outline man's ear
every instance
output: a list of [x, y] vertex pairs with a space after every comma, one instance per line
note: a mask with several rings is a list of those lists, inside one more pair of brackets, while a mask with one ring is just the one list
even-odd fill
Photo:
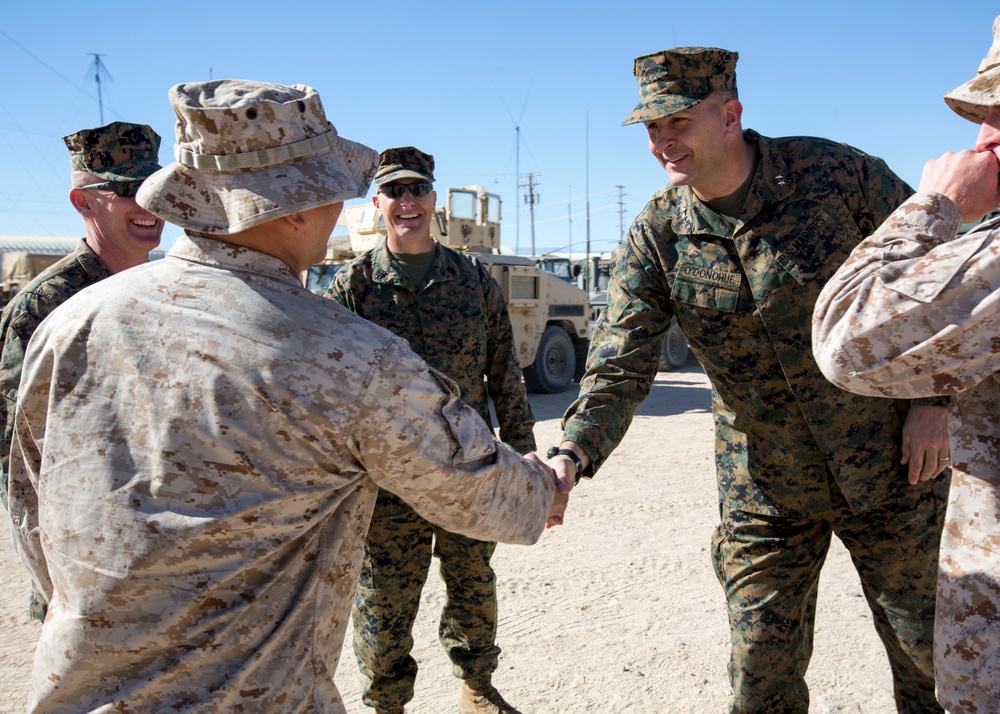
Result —
[[742, 132], [741, 121], [743, 108], [741, 102], [737, 99], [733, 98], [728, 100], [722, 105], [722, 109], [727, 130], [736, 129]]
[[93, 212], [89, 200], [85, 191], [77, 187], [73, 187], [69, 193], [69, 199], [75, 210], [83, 216], [88, 217]]
[[302, 212], [295, 212], [282, 217], [288, 222], [297, 230], [299, 230], [305, 227], [306, 221], [305, 217]]

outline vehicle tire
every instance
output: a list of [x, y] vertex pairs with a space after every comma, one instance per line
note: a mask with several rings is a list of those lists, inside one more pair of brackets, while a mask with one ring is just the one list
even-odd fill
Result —
[[689, 358], [689, 348], [686, 338], [676, 320], [672, 320], [669, 328], [665, 336], [658, 369], [662, 371], [670, 371], [681, 368]]
[[540, 340], [534, 363], [523, 370], [527, 389], [532, 392], [545, 394], [562, 392], [570, 388], [576, 365], [575, 351], [572, 340], [565, 330], [555, 325], [546, 328]]

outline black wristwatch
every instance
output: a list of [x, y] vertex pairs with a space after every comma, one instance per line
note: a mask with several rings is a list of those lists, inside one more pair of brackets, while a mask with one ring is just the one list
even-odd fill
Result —
[[546, 457], [550, 459], [557, 455], [563, 455], [568, 457], [574, 462], [576, 469], [575, 483], [578, 484], [582, 475], [583, 467], [580, 457], [572, 450], [555, 446], [551, 446], [546, 453]]

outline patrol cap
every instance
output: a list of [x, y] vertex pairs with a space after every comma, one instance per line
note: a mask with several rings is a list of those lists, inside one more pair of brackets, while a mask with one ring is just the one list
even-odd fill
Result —
[[105, 181], [126, 182], [142, 181], [162, 167], [157, 162], [161, 138], [150, 126], [117, 121], [100, 127], [81, 130], [62, 138], [70, 152], [70, 161], [72, 170], [88, 172]]
[[433, 183], [434, 157], [411, 146], [386, 149], [380, 154], [378, 167], [376, 171], [374, 183], [378, 187], [406, 178], [413, 178], [420, 179]]
[[981, 62], [976, 77], [948, 93], [944, 95], [944, 102], [960, 116], [978, 124], [984, 122], [990, 107], [1000, 104], [1000, 16], [993, 23], [993, 40], [992, 45], [985, 59]]
[[342, 137], [328, 120], [316, 89], [305, 85], [288, 86], [256, 81], [223, 79], [175, 85], [168, 93], [176, 118], [175, 162], [148, 178], [137, 195], [137, 202], [160, 219], [197, 232], [227, 235], [300, 211], [365, 196], [376, 167], [377, 153], [369, 147]]
[[635, 59], [633, 72], [639, 84], [640, 102], [622, 124], [627, 125], [649, 121], [667, 116], [695, 105], [717, 91], [737, 89], [735, 69], [739, 53], [716, 48], [694, 47], [681, 47], [641, 56]]

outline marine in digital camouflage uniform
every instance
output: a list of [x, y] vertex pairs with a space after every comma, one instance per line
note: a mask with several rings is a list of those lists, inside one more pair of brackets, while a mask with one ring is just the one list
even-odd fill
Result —
[[937, 394], [954, 395], [952, 447], [953, 473], [938, 572], [935, 641], [935, 669], [938, 701], [952, 714], [997, 714], [1000, 710], [1000, 388], [1000, 301], [1000, 218], [992, 217], [959, 237], [962, 222], [973, 222], [1000, 206], [1000, 17], [994, 21], [992, 46], [976, 77], [945, 96], [947, 104], [963, 117], [981, 125], [974, 150], [945, 155], [925, 166], [918, 192], [896, 210], [875, 234], [858, 245], [820, 294], [815, 307], [813, 338], [818, 364], [836, 384], [860, 394], [906, 398]]
[[[326, 294], [357, 314], [406, 339], [415, 352], [458, 384], [463, 400], [490, 423], [489, 400], [493, 401], [502, 440], [522, 453], [534, 452], [533, 418], [516, 356], [510, 321], [501, 288], [479, 260], [437, 243], [429, 236], [434, 210], [433, 157], [409, 146], [383, 151], [374, 181], [380, 193], [372, 199], [384, 217], [389, 234], [381, 244], [340, 269]], [[467, 538], [430, 524], [395, 494], [381, 490], [365, 545], [365, 556], [353, 614], [355, 654], [366, 681], [362, 701], [382, 712], [398, 712], [412, 698], [417, 665], [411, 654], [412, 629], [433, 552], [438, 557], [447, 595], [440, 621], [440, 641], [452, 662], [455, 675], [464, 680], [460, 705], [463, 712], [515, 712], [492, 687], [491, 676], [498, 666], [496, 576], [489, 562], [497, 544]], [[425, 194], [414, 198], [411, 187], [397, 199], [385, 194], [392, 186], [426, 184]]]
[[[810, 699], [804, 678], [811, 653], [819, 574], [834, 532], [850, 550], [893, 670], [899, 712], [935, 712], [931, 651], [935, 568], [947, 486], [939, 459], [947, 450], [945, 397], [919, 404], [857, 396], [833, 387], [824, 379], [810, 353], [811, 308], [821, 287], [858, 242], [873, 231], [912, 190], [879, 160], [847, 145], [806, 137], [772, 139], [742, 128], [735, 76], [736, 53], [712, 48], [679, 48], [636, 58], [641, 102], [624, 123], [646, 123], [651, 150], [671, 178], [635, 219], [628, 236], [613, 254], [607, 307], [597, 322], [579, 397], [566, 412], [562, 447], [576, 451], [587, 476], [599, 468], [617, 446], [655, 377], [664, 334], [674, 315], [711, 380], [721, 522], [713, 537], [712, 563], [727, 595], [732, 642], [730, 668], [733, 714], [807, 712]], [[570, 484], [573, 468], [561, 455], [549, 461]], [[911, 464], [900, 464], [901, 443]]]
[[[73, 185], [68, 198], [83, 217], [86, 235], [73, 253], [56, 262], [33, 279], [8, 303], [0, 317], [0, 461], [0, 500], [7, 506], [7, 469], [13, 430], [13, 415], [24, 356], [28, 343], [41, 321], [57, 307], [81, 290], [127, 268], [145, 262], [149, 252], [159, 244], [163, 223], [135, 203], [135, 191], [144, 179], [160, 168], [156, 157], [161, 139], [149, 126], [119, 122], [85, 130], [62, 137], [69, 150]], [[33, 588], [29, 609], [33, 618], [44, 620], [46, 600]], [[82, 187], [115, 182], [127, 196], [118, 196], [111, 184], [98, 189]]]
[[544, 529], [554, 489], [551, 472], [496, 439], [490, 427], [460, 398], [456, 384], [421, 360], [401, 338], [302, 288], [301, 272], [321, 259], [345, 199], [364, 197], [376, 168], [377, 152], [337, 134], [314, 88], [237, 80], [177, 84], [169, 93], [177, 118], [177, 161], [149, 178], [136, 198], [155, 214], [186, 229], [165, 257], [85, 289], [43, 321], [28, 347], [16, 412], [10, 474], [10, 506], [17, 552], [51, 603], [33, 663], [29, 712], [225, 712], [347, 714], [334, 680], [361, 564], [364, 537], [380, 487], [397, 493], [425, 519], [469, 537], [524, 544], [536, 541]]

